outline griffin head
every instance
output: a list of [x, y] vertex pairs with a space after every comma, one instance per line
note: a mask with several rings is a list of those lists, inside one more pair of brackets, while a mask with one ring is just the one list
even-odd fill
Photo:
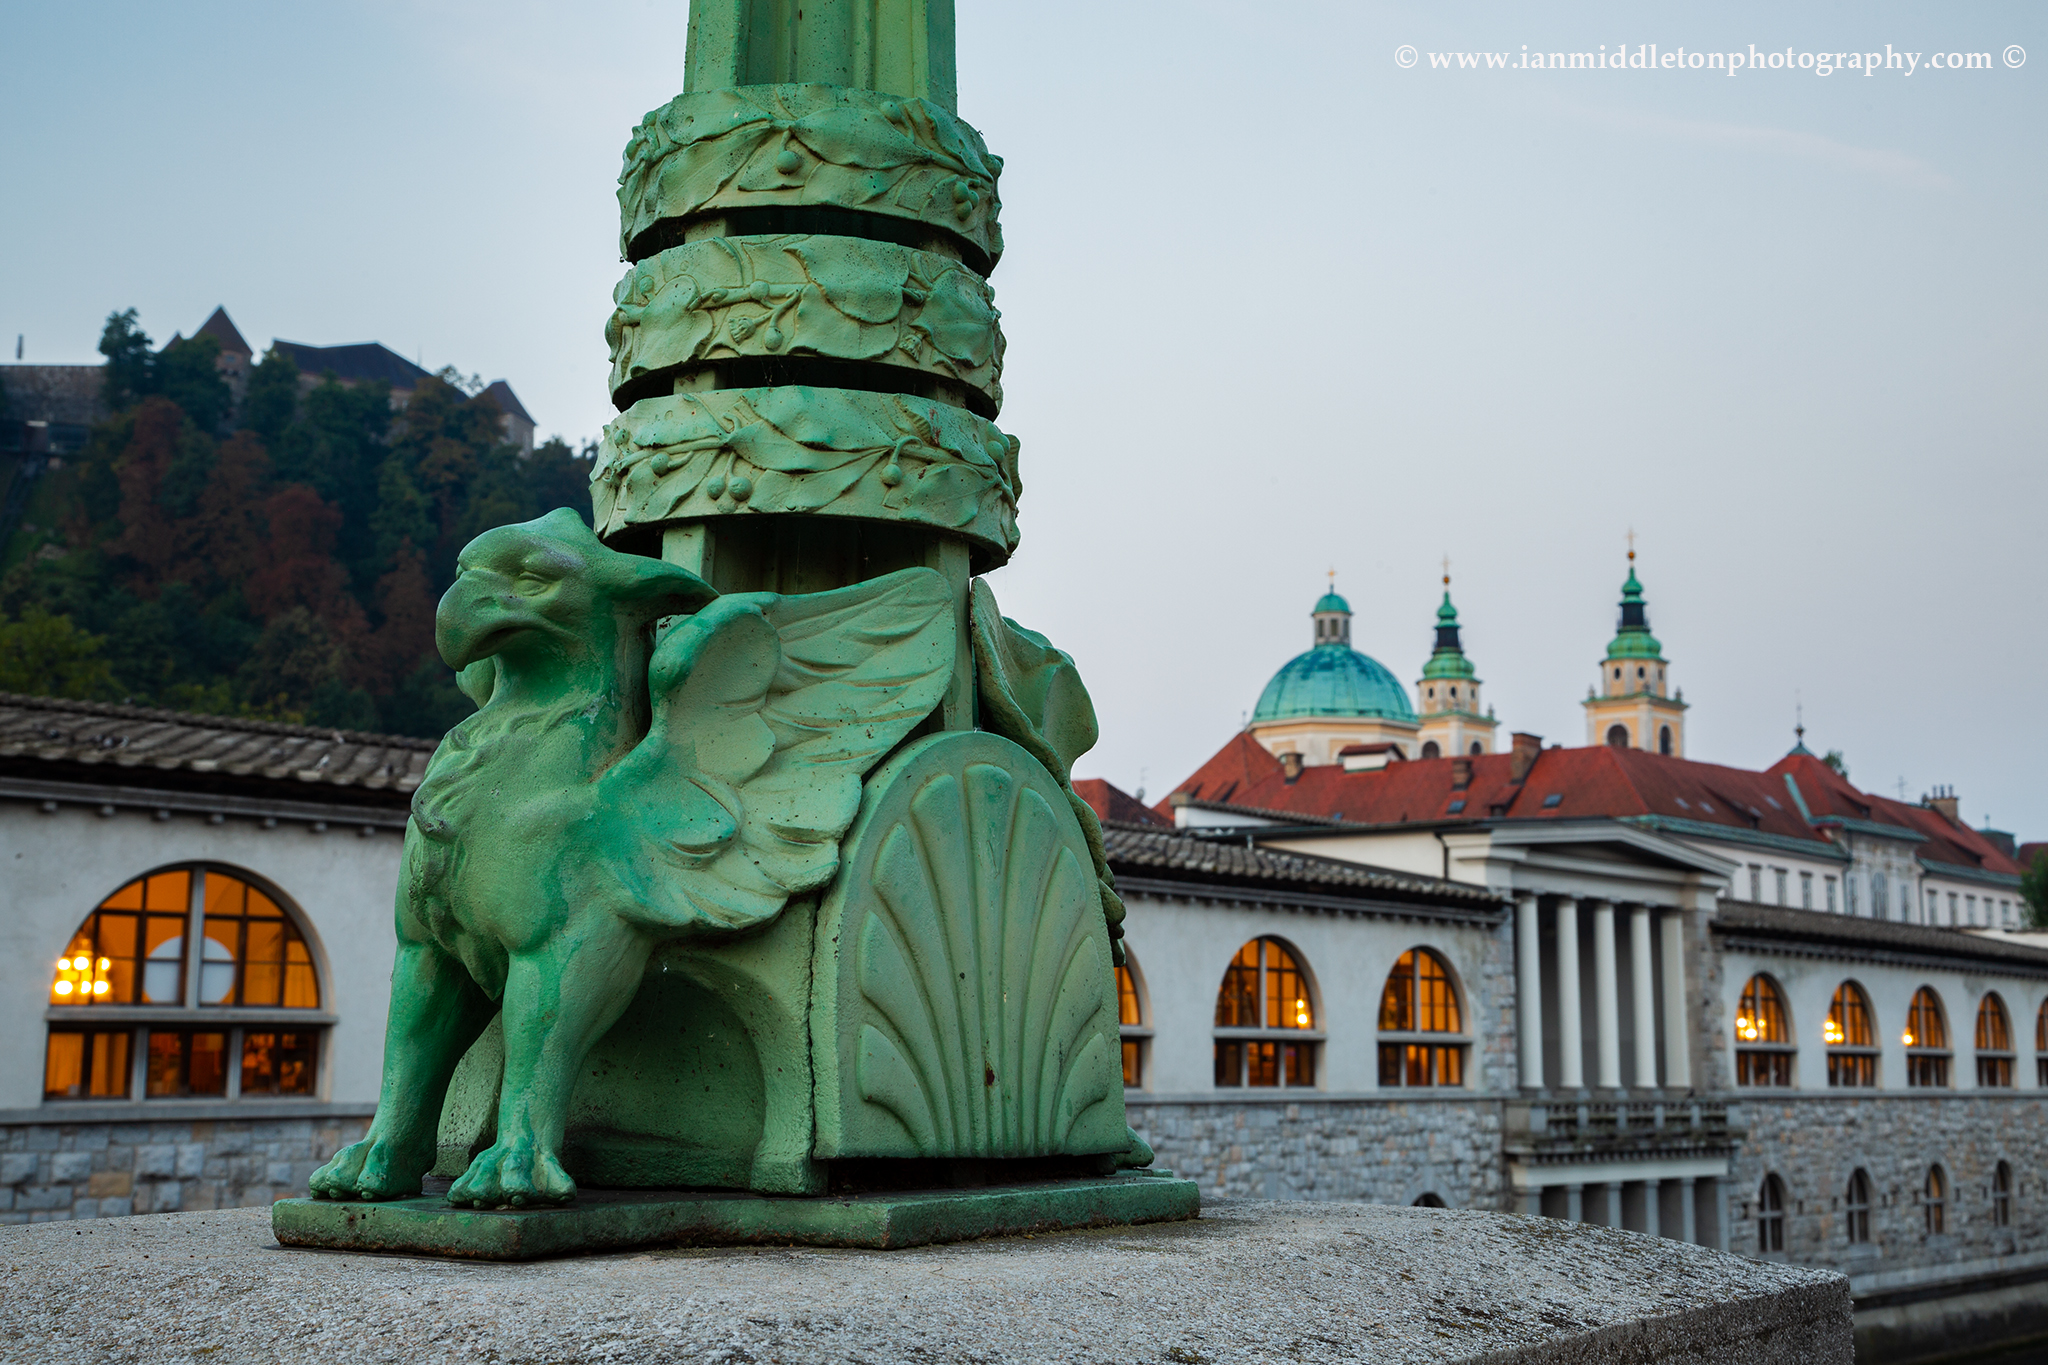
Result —
[[606, 547], [572, 510], [563, 507], [531, 522], [494, 528], [473, 540], [458, 555], [458, 576], [440, 602], [436, 617], [436, 644], [446, 663], [459, 672], [493, 656], [514, 667], [609, 655], [617, 643], [634, 638], [655, 617], [698, 609], [718, 594], [693, 573], [657, 559], [618, 552]]

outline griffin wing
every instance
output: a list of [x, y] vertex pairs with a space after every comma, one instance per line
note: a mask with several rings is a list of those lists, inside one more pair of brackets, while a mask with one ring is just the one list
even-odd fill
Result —
[[641, 744], [603, 777], [604, 807], [630, 823], [637, 864], [635, 917], [655, 926], [739, 929], [772, 918], [791, 897], [823, 887], [837, 871], [840, 839], [855, 817], [863, 776], [938, 704], [952, 676], [956, 630], [949, 586], [939, 572], [919, 567], [839, 590], [807, 595], [739, 594], [724, 596], [671, 629], [656, 647], [648, 669], [653, 723]]

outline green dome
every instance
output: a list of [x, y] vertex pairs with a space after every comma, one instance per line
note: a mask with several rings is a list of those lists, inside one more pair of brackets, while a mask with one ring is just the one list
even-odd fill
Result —
[[1349, 615], [1351, 611], [1346, 600], [1331, 590], [1321, 597], [1316, 603], [1313, 609], [1313, 613], [1325, 613], [1334, 612]]
[[1476, 678], [1476, 668], [1462, 652], [1457, 613], [1447, 589], [1437, 613], [1437, 637], [1434, 652], [1422, 671], [1424, 679], [1468, 680]]
[[1290, 660], [1264, 688], [1252, 717], [1254, 723], [1312, 717], [1372, 717], [1411, 721], [1417, 718], [1405, 689], [1389, 670], [1375, 660], [1343, 644], [1326, 642]]

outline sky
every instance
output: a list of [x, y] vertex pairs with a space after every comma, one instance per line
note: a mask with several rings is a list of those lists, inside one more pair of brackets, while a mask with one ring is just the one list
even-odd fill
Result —
[[[1971, 821], [2048, 839], [2044, 497], [2048, 8], [2024, 5], [1768, 5], [1248, 4], [958, 0], [960, 111], [1001, 155], [1005, 255], [993, 279], [1009, 342], [1002, 427], [1021, 439], [1026, 482], [1019, 555], [990, 579], [1005, 611], [1073, 654], [1095, 698], [1104, 738], [1076, 770], [1160, 798], [1236, 732], [1274, 670], [1310, 643], [1309, 608], [1334, 573], [1356, 613], [1353, 642], [1412, 685], [1427, 657], [1446, 555], [1469, 650], [1503, 727], [1577, 745], [1634, 534], [1653, 624], [1689, 704], [1689, 757], [1762, 768], [1788, 749], [1801, 707], [1811, 748], [1841, 750], [1857, 784], [1908, 800], [1949, 785]], [[686, 10], [679, 2], [193, 4], [8, 5], [0, 138], [0, 335], [32, 362], [89, 362], [105, 315], [131, 305], [160, 342], [224, 305], [252, 343], [380, 341], [426, 365], [509, 380], [545, 434], [593, 439], [610, 414], [602, 329], [615, 279], [618, 154], [638, 117], [681, 90]], [[1659, 67], [1532, 71], [1521, 53], [1641, 51], [1654, 43]], [[1800, 53], [1916, 53], [1912, 70], [1800, 70]], [[1745, 54], [1742, 71], [1660, 64], [1677, 50]], [[1989, 70], [1930, 68], [1948, 51], [1991, 54]], [[1794, 65], [1747, 69], [1751, 49]]]

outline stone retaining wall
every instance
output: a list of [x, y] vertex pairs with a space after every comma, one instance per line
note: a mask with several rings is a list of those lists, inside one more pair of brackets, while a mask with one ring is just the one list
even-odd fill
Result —
[[287, 1119], [111, 1122], [96, 1124], [19, 1124], [0, 1127], [0, 1224], [37, 1222], [266, 1205], [281, 1197], [306, 1194], [309, 1174], [341, 1146], [363, 1135], [370, 1119], [366, 1116]]
[[1371, 1099], [1257, 1103], [1156, 1101], [1127, 1098], [1130, 1125], [1155, 1148], [1158, 1164], [1199, 1182], [1205, 1198], [1357, 1201], [1408, 1205], [1425, 1193], [1438, 1195], [1449, 1207], [1500, 1210], [1508, 1208], [1502, 1142], [1502, 1104], [1496, 1100]]

